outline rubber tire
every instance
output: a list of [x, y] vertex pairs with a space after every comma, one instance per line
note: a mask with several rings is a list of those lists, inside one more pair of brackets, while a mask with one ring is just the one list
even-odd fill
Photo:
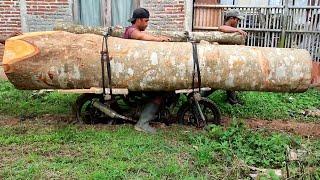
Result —
[[[206, 113], [205, 115], [206, 119], [206, 124], [213, 124], [220, 125], [221, 121], [221, 113], [217, 105], [212, 101], [206, 98], [203, 98], [203, 96], [199, 102], [201, 109], [205, 114], [204, 108], [210, 110], [214, 116], [213, 115], [213, 119], [207, 119]], [[190, 105], [188, 102], [181, 106], [177, 114], [178, 118], [178, 123], [184, 125], [195, 125], [196, 127], [196, 123], [194, 122], [186, 122], [185, 119], [184, 120], [186, 114], [188, 113], [192, 116], [190, 118], [195, 115], [191, 112]]]
[[83, 107], [88, 101], [90, 104], [93, 99], [97, 99], [101, 98], [102, 95], [100, 94], [82, 94], [77, 98], [75, 108], [76, 106], [76, 117], [77, 121], [83, 124], [93, 124], [97, 123], [97, 119], [92, 119], [91, 115], [90, 118], [88, 117], [83, 118], [82, 116], [83, 110], [89, 110], [87, 109], [92, 107], [87, 107], [91, 105], [89, 104], [88, 103], [86, 108], [85, 106], [86, 109], [83, 109]]

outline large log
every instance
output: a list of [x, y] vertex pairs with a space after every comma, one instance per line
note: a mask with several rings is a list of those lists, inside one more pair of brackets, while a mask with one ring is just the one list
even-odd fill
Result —
[[[158, 31], [155, 30], [151, 31], [145, 31], [148, 33], [157, 36], [166, 36], [171, 38], [171, 42], [187, 42], [189, 36], [191, 41], [199, 42], [203, 40], [210, 42], [216, 42], [220, 44], [241, 45], [245, 43], [245, 38], [238, 33], [224, 33], [219, 31], [203, 32], [194, 32], [172, 31]], [[61, 31], [65, 31], [78, 34], [92, 33], [93, 34], [102, 35], [110, 29], [111, 36], [116, 37], [122, 37], [125, 30], [125, 28], [121, 27], [91, 27], [79, 25], [68, 23], [59, 22], [55, 25], [54, 30]]]
[[[44, 32], [30, 33], [9, 39], [6, 43], [3, 63], [6, 74], [11, 82], [19, 89], [88, 89], [94, 87], [102, 87], [101, 78], [101, 66], [100, 55], [102, 40], [102, 36], [91, 34], [76, 34], [54, 31], [52, 32]], [[261, 91], [286, 92], [302, 92], [313, 86], [320, 86], [320, 66], [312, 63], [311, 57], [306, 50], [298, 49], [291, 49], [269, 48], [227, 45], [198, 44], [198, 51], [202, 81], [202, 87], [209, 87], [217, 89]], [[114, 88], [126, 88], [131, 91], [172, 91], [178, 89], [186, 89], [191, 88], [193, 67], [192, 44], [184, 42], [155, 42], [131, 40], [109, 37], [108, 42], [112, 71], [112, 84]]]

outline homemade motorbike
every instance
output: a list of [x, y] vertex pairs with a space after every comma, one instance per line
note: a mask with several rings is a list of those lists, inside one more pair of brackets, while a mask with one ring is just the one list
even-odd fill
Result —
[[[128, 122], [131, 123], [135, 123], [139, 117], [142, 109], [149, 99], [148, 96], [149, 92], [138, 92], [130, 91], [126, 94], [114, 94], [111, 84], [112, 84], [111, 69], [107, 43], [110, 32], [107, 32], [103, 37], [103, 41], [101, 53], [102, 81], [103, 90], [102, 94], [85, 93], [79, 96], [76, 102], [76, 116], [78, 121], [86, 124], [103, 123], [112, 124]], [[191, 42], [193, 49], [193, 58], [194, 60], [192, 89], [172, 92], [158, 92], [163, 98], [157, 117], [154, 117], [155, 121], [162, 122], [166, 124], [176, 123], [195, 126], [201, 128], [210, 123], [216, 124], [220, 124], [221, 116], [220, 110], [215, 103], [207, 98], [201, 96], [201, 92], [208, 89], [200, 88], [201, 84], [201, 77], [197, 52], [197, 46], [195, 42]], [[105, 78], [107, 74], [109, 91], [107, 94], [106, 92]], [[181, 99], [187, 99], [184, 101]]]

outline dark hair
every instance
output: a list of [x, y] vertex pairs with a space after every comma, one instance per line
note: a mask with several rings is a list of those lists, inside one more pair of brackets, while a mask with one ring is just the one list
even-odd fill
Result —
[[141, 18], [149, 18], [150, 14], [148, 10], [143, 8], [138, 8], [134, 10], [133, 13], [132, 17], [128, 20], [130, 22], [134, 24], [136, 19]]
[[235, 19], [236, 18], [240, 20], [238, 17], [232, 16], [230, 16], [226, 18], [225, 19], [224, 21], [226, 22], [232, 18]]

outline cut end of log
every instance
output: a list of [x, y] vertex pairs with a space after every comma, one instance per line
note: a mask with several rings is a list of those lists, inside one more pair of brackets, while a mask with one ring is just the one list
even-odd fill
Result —
[[34, 45], [24, 40], [24, 38], [25, 38], [42, 35], [52, 34], [56, 32], [57, 31], [50, 31], [48, 32], [39, 32], [27, 33], [23, 35], [14, 37], [11, 38], [6, 41], [4, 53], [3, 58], [3, 64], [5, 73], [9, 73], [12, 72], [12, 67], [11, 69], [10, 65], [15, 63], [26, 59], [35, 55], [39, 53], [39, 49]]
[[23, 60], [27, 58], [37, 54], [39, 52], [38, 48], [27, 42], [22, 40], [14, 40], [10, 39], [6, 41], [3, 59], [4, 72], [6, 73], [10, 73], [11, 70], [10, 65]]
[[315, 87], [316, 89], [320, 90], [320, 63], [316, 62], [313, 62], [312, 73], [312, 82], [311, 80], [312, 87]]

